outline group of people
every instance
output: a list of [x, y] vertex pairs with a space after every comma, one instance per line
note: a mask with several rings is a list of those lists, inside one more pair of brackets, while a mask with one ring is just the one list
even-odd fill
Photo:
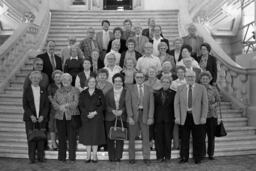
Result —
[[[103, 146], [108, 152], [109, 161], [121, 162], [124, 145], [124, 140], [114, 140], [109, 137], [110, 129], [117, 122], [117, 126], [123, 126], [128, 129], [129, 153], [129, 163], [133, 165], [136, 161], [135, 148], [135, 139], [142, 138], [143, 160], [146, 164], [150, 164], [150, 150], [155, 143], [156, 157], [159, 162], [170, 161], [172, 149], [180, 149], [180, 163], [188, 162], [189, 154], [190, 131], [192, 132], [193, 142], [193, 155], [194, 161], [197, 165], [208, 154], [209, 159], [214, 159], [214, 136], [217, 123], [217, 108], [219, 100], [219, 94], [215, 87], [217, 76], [217, 66], [215, 57], [210, 55], [211, 48], [209, 44], [204, 42], [202, 38], [197, 35], [195, 25], [190, 25], [188, 29], [189, 35], [185, 37], [174, 39], [174, 49], [169, 49], [169, 41], [164, 37], [160, 26], [156, 24], [154, 19], [150, 18], [148, 22], [148, 28], [143, 30], [139, 25], [132, 26], [132, 20], [126, 19], [123, 23], [124, 30], [120, 27], [114, 28], [113, 33], [109, 30], [110, 23], [107, 19], [101, 22], [103, 30], [95, 34], [95, 29], [88, 28], [88, 36], [77, 45], [75, 37], [69, 37], [69, 46], [63, 49], [60, 57], [55, 54], [55, 41], [48, 41], [46, 52], [37, 56], [33, 63], [33, 70], [26, 78], [24, 84], [23, 98], [24, 118], [27, 137], [34, 128], [47, 129], [51, 138], [50, 145], [44, 140], [28, 141], [28, 151], [30, 163], [35, 163], [36, 159], [40, 162], [44, 162], [44, 151], [47, 146], [52, 150], [58, 150], [58, 160], [65, 162], [67, 158], [66, 154], [67, 148], [69, 153], [68, 162], [74, 163], [76, 159], [77, 141], [86, 146], [87, 156], [86, 163], [98, 161], [97, 154], [98, 149]], [[207, 151], [205, 140], [208, 135], [208, 146]], [[77, 121], [81, 119], [81, 124]]]

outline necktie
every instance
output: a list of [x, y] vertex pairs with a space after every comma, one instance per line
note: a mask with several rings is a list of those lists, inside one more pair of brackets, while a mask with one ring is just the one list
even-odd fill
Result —
[[51, 54], [51, 62], [53, 70], [55, 70], [55, 63], [54, 54]]
[[143, 89], [142, 91], [143, 87], [141, 84], [139, 87], [139, 107], [143, 107]]
[[164, 104], [166, 99], [166, 95], [164, 90], [161, 94], [162, 105], [163, 104]]
[[189, 85], [188, 99], [188, 108], [192, 108], [192, 85]]

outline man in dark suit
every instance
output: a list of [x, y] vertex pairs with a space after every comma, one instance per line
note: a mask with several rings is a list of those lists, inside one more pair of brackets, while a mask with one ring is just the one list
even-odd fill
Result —
[[42, 59], [43, 61], [43, 68], [42, 72], [47, 74], [51, 84], [52, 81], [53, 82], [52, 76], [52, 72], [57, 69], [60, 70], [62, 70], [62, 63], [61, 59], [58, 55], [54, 54], [55, 50], [55, 42], [53, 41], [49, 41], [47, 44], [47, 52], [43, 53], [44, 54], [39, 54], [37, 57]]
[[195, 83], [196, 76], [194, 71], [188, 70], [185, 75], [186, 81], [188, 83], [178, 87], [176, 94], [174, 103], [175, 115], [175, 123], [180, 125], [181, 131], [181, 145], [180, 156], [181, 158], [180, 163], [184, 163], [188, 162], [189, 154], [190, 131], [192, 132], [193, 142], [193, 154], [194, 162], [197, 164], [201, 163], [203, 147], [204, 147], [204, 132], [205, 126], [208, 110], [208, 101], [207, 92], [205, 87], [199, 84]]
[[201, 46], [201, 53], [202, 55], [198, 57], [198, 62], [199, 64], [202, 69], [210, 72], [213, 78], [212, 79], [210, 83], [211, 85], [215, 85], [216, 84], [217, 76], [217, 62], [215, 57], [211, 55], [210, 54], [211, 50], [211, 46], [207, 43], [203, 43]]
[[155, 19], [151, 18], [148, 18], [148, 28], [142, 30], [142, 35], [145, 36], [150, 40], [153, 38], [153, 34], [155, 25]]
[[137, 133], [140, 129], [142, 134], [143, 140], [142, 138], [143, 152], [143, 159], [145, 164], [149, 164], [150, 162], [150, 155], [149, 132], [149, 125], [153, 125], [154, 104], [154, 100], [153, 93], [152, 89], [148, 86], [144, 84], [144, 82], [145, 78], [143, 73], [138, 71], [135, 75], [136, 84], [132, 85], [131, 86], [127, 88], [126, 98], [125, 98], [127, 114], [127, 118], [129, 125], [129, 163], [134, 165], [135, 161], [135, 138], [138, 134]]
[[[23, 107], [24, 111], [23, 120], [25, 122], [25, 126], [27, 137], [28, 139], [29, 134], [29, 132], [33, 130], [36, 126], [37, 127], [41, 129], [45, 129], [46, 128], [46, 124], [49, 107], [49, 102], [47, 94], [47, 91], [39, 86], [39, 82], [41, 81], [42, 77], [41, 72], [39, 71], [33, 71], [30, 75], [31, 85], [24, 90], [23, 99]], [[37, 151], [37, 158], [39, 162], [44, 162], [44, 152], [45, 140], [39, 140], [35, 141], [35, 140], [30, 141], [28, 140], [28, 151], [30, 163], [35, 163], [35, 159], [36, 149]]]

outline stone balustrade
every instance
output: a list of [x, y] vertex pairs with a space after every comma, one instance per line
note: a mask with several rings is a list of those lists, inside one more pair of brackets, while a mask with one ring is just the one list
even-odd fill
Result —
[[29, 22], [27, 23], [23, 23], [19, 25], [19, 29], [15, 30], [14, 34], [0, 47], [0, 70], [1, 76], [0, 91], [2, 91], [6, 85], [7, 86], [9, 81], [15, 74], [25, 62], [29, 56], [33, 56], [39, 53], [40, 50], [44, 47], [45, 43], [48, 33], [50, 25], [50, 18], [49, 7], [44, 14], [43, 18], [41, 21], [40, 25], [34, 24]]

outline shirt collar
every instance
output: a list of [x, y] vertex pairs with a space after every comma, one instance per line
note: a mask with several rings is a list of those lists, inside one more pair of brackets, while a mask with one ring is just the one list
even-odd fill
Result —
[[78, 60], [78, 56], [74, 57], [71, 56], [70, 59], [72, 60], [73, 59]]
[[39, 84], [36, 88], [35, 86], [31, 84], [32, 89], [40, 89], [40, 88]]
[[140, 87], [144, 88], [144, 83], [140, 84], [142, 85], [138, 84], [137, 83], [137, 87], [140, 88]]
[[142, 57], [147, 58], [153, 58], [153, 57], [152, 53], [150, 56], [145, 56], [145, 55]]
[[[193, 89], [195, 86], [195, 82], [192, 86]], [[188, 89], [190, 85], [189, 84], [185, 85], [187, 86]]]

